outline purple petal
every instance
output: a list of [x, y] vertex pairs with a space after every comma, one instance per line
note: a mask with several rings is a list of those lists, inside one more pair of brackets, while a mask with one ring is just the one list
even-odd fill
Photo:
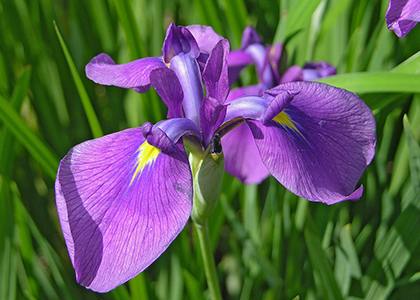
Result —
[[177, 143], [180, 138], [186, 134], [191, 134], [197, 136], [201, 141], [202, 139], [201, 134], [198, 128], [195, 123], [188, 119], [184, 118], [172, 118], [174, 119], [164, 120], [159, 122], [153, 127], [158, 128], [166, 134], [166, 135], [174, 144]]
[[388, 26], [388, 29], [393, 30], [398, 37], [404, 37], [420, 20], [420, 0], [390, 0], [388, 9], [386, 15], [386, 22]]
[[282, 53], [283, 53], [283, 45], [280, 43], [278, 43], [272, 46], [267, 46], [268, 58], [271, 68], [274, 74], [276, 84], [277, 83], [278, 83], [280, 79], [279, 70], [280, 66], [279, 66]]
[[165, 40], [162, 49], [162, 51], [165, 62], [169, 63], [170, 60], [175, 56], [181, 53], [186, 54], [193, 58], [197, 58], [199, 54], [199, 47], [193, 36], [190, 31], [186, 28], [181, 26], [176, 27], [172, 22], [167, 29]]
[[241, 124], [225, 135], [222, 139], [222, 146], [225, 159], [225, 168], [227, 172], [236, 177], [246, 184], [259, 184], [270, 174], [262, 161], [258, 150], [255, 144], [254, 138], [247, 124]]
[[229, 42], [225, 39], [219, 41], [212, 51], [205, 67], [202, 75], [207, 93], [207, 96], [217, 99], [222, 104], [226, 98], [229, 92], [228, 68], [227, 61], [229, 50]]
[[179, 81], [177, 76], [173, 70], [166, 68], [159, 68], [152, 71], [150, 77], [151, 83], [154, 88], [168, 108], [168, 118], [177, 118], [182, 117], [182, 104], [184, 96], [181, 85]]
[[259, 44], [263, 45], [263, 43], [260, 37], [255, 29], [251, 26], [247, 26], [244, 30], [242, 36], [241, 44], [241, 48], [244, 49], [248, 47], [249, 45], [254, 44]]
[[237, 79], [241, 71], [248, 65], [253, 63], [253, 59], [251, 55], [242, 50], [233, 50], [229, 52], [228, 61], [229, 84], [232, 85]]
[[224, 39], [221, 35], [217, 34], [212, 27], [208, 26], [198, 25], [190, 25], [186, 27], [191, 33], [195, 39], [199, 47], [200, 51], [201, 52], [206, 54], [209, 55], [213, 49], [220, 40]]
[[56, 199], [60, 221], [71, 260], [76, 272], [77, 281], [88, 288], [98, 292], [107, 292], [137, 275], [155, 261], [181, 231], [188, 219], [192, 208], [192, 177], [185, 151], [181, 143], [177, 145], [176, 151], [168, 155], [147, 144], [141, 134], [141, 128], [134, 128], [82, 143], [72, 148], [60, 163], [56, 181]]
[[207, 97], [203, 99], [200, 110], [200, 118], [201, 128], [203, 136], [204, 142], [204, 146], [206, 147], [209, 145], [213, 135], [225, 119], [227, 106], [219, 103], [219, 101], [211, 97]]
[[199, 113], [201, 102], [204, 97], [203, 87], [201, 74], [199, 66], [196, 59], [182, 53], [180, 53], [173, 57], [170, 62], [170, 67], [176, 74], [181, 85], [184, 97], [182, 104], [183, 104], [183, 108], [184, 116], [188, 118], [194, 122], [199, 127]]
[[223, 123], [226, 123], [236, 119], [247, 119], [260, 120], [264, 114], [271, 101], [261, 97], [255, 96], [243, 96], [245, 97], [238, 98], [228, 103], [226, 115], [225, 119]]
[[257, 96], [261, 96], [265, 92], [266, 88], [265, 86], [258, 84], [260, 85], [255, 85], [247, 86], [236, 88], [231, 90], [225, 102], [226, 103], [230, 102], [238, 98], [245, 96], [253, 96], [251, 95]]
[[280, 80], [280, 83], [287, 83], [297, 81], [302, 81], [303, 79], [303, 69], [296, 65], [289, 67], [283, 74]]
[[245, 51], [252, 56], [257, 70], [259, 81], [269, 87], [276, 85], [276, 80], [268, 59], [268, 53], [266, 47], [260, 44], [252, 44], [247, 47]]
[[125, 88], [133, 88], [139, 91], [144, 92], [148, 90], [150, 86], [150, 74], [154, 69], [166, 66], [161, 57], [148, 57], [124, 64], [117, 65], [107, 54], [102, 53], [95, 57], [87, 64], [85, 69], [87, 77], [98, 84], [105, 85], [110, 85]]
[[306, 63], [303, 68], [303, 80], [307, 81], [311, 80], [315, 80], [319, 78], [322, 78], [334, 75], [336, 74], [336, 68], [330, 64], [326, 62], [309, 62], [311, 63]]
[[362, 191], [353, 192], [361, 175], [374, 156], [376, 140], [375, 121], [372, 113], [365, 103], [353, 93], [323, 84], [312, 82], [295, 82], [281, 85], [272, 90], [296, 90], [300, 91], [282, 113], [277, 116], [265, 126], [258, 122], [248, 121], [263, 161], [273, 176], [288, 189], [297, 195], [312, 201], [318, 201], [330, 204], [349, 199], [356, 199]]
[[276, 90], [275, 95], [271, 96], [271, 92], [269, 89], [264, 96], [265, 97], [273, 98], [272, 99], [266, 110], [262, 116], [261, 115], [260, 121], [264, 124], [269, 121], [271, 120], [279, 114], [293, 99], [298, 93], [299, 95], [299, 91], [293, 90], [285, 90], [277, 91]]

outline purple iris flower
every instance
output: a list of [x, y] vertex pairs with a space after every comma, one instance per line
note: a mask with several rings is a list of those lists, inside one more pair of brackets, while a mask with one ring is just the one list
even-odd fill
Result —
[[[191, 156], [204, 160], [211, 155], [222, 155], [219, 138], [225, 139], [242, 125], [247, 126], [257, 150], [245, 168], [250, 172], [254, 160], [261, 160], [267, 170], [290, 191], [309, 200], [331, 204], [345, 200], [360, 199], [363, 187], [354, 190], [361, 175], [374, 156], [376, 138], [374, 117], [366, 104], [353, 93], [323, 84], [312, 82], [294, 82], [280, 85], [257, 96], [246, 96], [229, 99], [228, 59], [229, 49], [228, 41], [215, 33], [210, 27], [201, 26], [175, 27], [172, 23], [168, 28], [161, 56], [141, 59], [118, 66], [108, 55], [100, 54], [86, 66], [87, 76], [96, 83], [134, 89], [142, 93], [152, 85], [168, 107], [168, 119], [153, 125], [149, 123], [82, 143], [72, 148], [61, 161], [56, 180], [56, 199], [60, 221], [71, 260], [79, 283], [97, 292], [107, 292], [137, 275], [159, 257], [185, 226], [192, 211], [196, 177], [190, 166], [186, 146]], [[232, 146], [239, 157], [249, 150]], [[205, 178], [210, 185], [221, 178]]]
[[388, 8], [386, 15], [386, 22], [389, 30], [393, 30], [398, 37], [404, 37], [420, 20], [420, 0], [390, 0]]
[[[278, 43], [274, 45], [264, 45], [256, 30], [252, 26], [247, 26], [243, 33], [241, 45], [241, 49], [236, 50], [229, 52], [229, 81], [231, 85], [238, 77], [242, 69], [251, 64], [255, 65], [259, 82], [257, 85], [247, 86], [234, 89], [230, 92], [227, 102], [248, 95], [262, 95], [268, 89], [279, 84], [300, 81], [306, 81], [329, 76], [336, 74], [336, 68], [326, 62], [314, 62], [306, 63], [303, 68], [295, 65], [290, 67], [280, 76], [279, 68], [279, 64], [282, 53], [282, 44]], [[242, 124], [234, 131], [228, 135], [222, 141], [226, 162], [225, 167], [228, 172], [238, 178], [246, 184], [259, 184], [271, 174], [264, 163], [259, 157], [259, 150], [255, 142], [254, 136], [247, 124]], [[237, 151], [240, 149], [247, 149], [244, 151]]]

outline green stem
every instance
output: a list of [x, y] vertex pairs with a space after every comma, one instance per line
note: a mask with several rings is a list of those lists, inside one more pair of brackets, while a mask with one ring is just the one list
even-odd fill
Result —
[[210, 250], [212, 249], [210, 241], [210, 237], [207, 224], [207, 221], [198, 223], [194, 222], [198, 235], [200, 243], [202, 255], [204, 263], [205, 272], [208, 286], [210, 291], [210, 295], [212, 300], [222, 300], [216, 268], [212, 251]]

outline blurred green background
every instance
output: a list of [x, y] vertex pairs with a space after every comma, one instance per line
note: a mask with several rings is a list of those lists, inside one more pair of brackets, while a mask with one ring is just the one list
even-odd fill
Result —
[[[220, 34], [230, 39], [232, 49], [239, 48], [242, 31], [246, 25], [254, 25], [266, 43], [284, 42], [288, 53], [287, 65], [324, 60], [338, 67], [338, 75], [321, 81], [357, 92], [373, 110], [377, 123], [378, 142], [376, 156], [360, 181], [366, 190], [358, 202], [347, 202], [330, 206], [301, 199], [287, 191], [272, 177], [258, 185], [245, 186], [226, 173], [220, 199], [209, 225], [222, 292], [226, 299], [414, 299], [420, 295], [420, 128], [420, 29], [418, 25], [402, 40], [386, 29], [385, 18], [388, 0], [338, 0], [217, 0], [134, 1], [124, 0], [61, 1], [41, 0], [0, 0], [0, 299], [209, 299], [197, 236], [190, 222], [164, 254], [144, 272], [126, 284], [106, 294], [97, 294], [77, 284], [58, 221], [54, 197], [54, 180], [59, 161], [72, 146], [91, 138], [140, 125], [145, 121], [156, 122], [166, 115], [165, 107], [154, 91], [141, 95], [130, 90], [96, 85], [85, 77], [84, 66], [97, 54], [106, 52], [119, 64], [143, 57], [159, 55], [168, 24], [184, 25], [197, 24], [211, 25]], [[256, 83], [255, 73], [251, 68], [241, 76], [241, 84]], [[53, 21], [55, 21], [63, 39], [61, 45]]]

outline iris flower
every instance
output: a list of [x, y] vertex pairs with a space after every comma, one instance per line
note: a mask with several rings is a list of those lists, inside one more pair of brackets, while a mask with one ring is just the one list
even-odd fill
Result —
[[[153, 125], [149, 123], [82, 143], [72, 148], [61, 161], [56, 180], [56, 199], [60, 221], [70, 257], [79, 283], [97, 292], [107, 292], [137, 275], [155, 261], [181, 231], [188, 220], [196, 200], [196, 181], [204, 180], [205, 192], [218, 199], [217, 187], [221, 178], [212, 176], [197, 179], [201, 163], [190, 165], [187, 152], [200, 163], [212, 158], [217, 163], [223, 162], [220, 141], [236, 130], [238, 125], [245, 124], [249, 127], [258, 149], [254, 159], [261, 159], [270, 173], [290, 191], [309, 200], [332, 204], [340, 201], [358, 199], [362, 193], [362, 187], [355, 189], [360, 176], [373, 158], [376, 139], [374, 118], [369, 108], [353, 93], [320, 83], [308, 82], [296, 82], [280, 85], [259, 96], [244, 96], [229, 102], [228, 63], [229, 43], [209, 27], [201, 26], [176, 27], [172, 23], [167, 30], [161, 56], [140, 59], [126, 64], [118, 65], [106, 54], [97, 55], [86, 67], [87, 76], [97, 83], [135, 89], [141, 93], [153, 86], [168, 108], [168, 119]], [[238, 156], [248, 149], [236, 149]]]
[[[229, 72], [229, 79], [231, 86], [235, 81], [242, 70], [247, 66], [251, 64], [255, 65], [259, 84], [236, 88], [231, 91], [226, 102], [228, 103], [236, 98], [248, 95], [261, 95], [268, 89], [282, 83], [286, 83], [298, 81], [307, 81], [336, 74], [336, 68], [325, 62], [313, 62], [305, 64], [303, 68], [296, 65], [289, 67], [284, 73], [280, 75], [280, 62], [283, 51], [282, 44], [278, 43], [273, 45], [265, 45], [255, 29], [248, 25], [243, 32], [241, 44], [241, 49], [230, 51], [228, 60]], [[259, 184], [271, 174], [259, 155], [259, 150], [255, 144], [255, 140], [250, 128], [247, 124], [241, 124], [232, 132], [223, 139], [222, 143], [226, 160], [226, 171], [240, 179], [246, 184]]]
[[389, 30], [393, 30], [398, 37], [404, 37], [420, 20], [420, 0], [390, 0], [388, 8], [386, 15], [386, 22]]

